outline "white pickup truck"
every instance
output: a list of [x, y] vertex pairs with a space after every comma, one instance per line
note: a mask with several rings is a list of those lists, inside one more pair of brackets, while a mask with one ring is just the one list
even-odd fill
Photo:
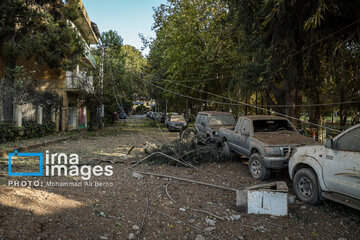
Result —
[[360, 210], [360, 123], [348, 129], [333, 139], [328, 139], [323, 146], [305, 146], [297, 148], [289, 160], [289, 171], [290, 177], [293, 181], [294, 189], [298, 198], [304, 202], [314, 205], [319, 203], [321, 199], [326, 199], [338, 202]]

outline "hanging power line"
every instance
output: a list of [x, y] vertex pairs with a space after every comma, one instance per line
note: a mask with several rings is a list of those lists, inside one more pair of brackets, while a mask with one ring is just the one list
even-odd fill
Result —
[[[335, 132], [342, 132], [336, 129], [320, 125], [315, 123], [309, 122], [304, 121], [298, 118], [294, 117], [284, 114], [253, 105], [251, 104], [245, 103], [221, 96], [216, 94], [208, 93], [209, 94], [226, 99], [232, 101], [240, 103], [236, 105], [242, 105], [247, 106], [261, 110], [269, 113], [288, 118], [294, 120], [309, 124], [315, 126], [329, 130]], [[159, 89], [172, 93], [176, 95], [195, 100], [212, 103], [227, 105], [234, 105], [236, 104], [215, 101], [202, 99], [189, 96], [178, 93], [164, 88], [156, 85], [143, 79], [143, 81]], [[199, 91], [207, 93], [208, 92], [204, 91], [197, 89]]]
[[[300, 107], [308, 107], [325, 106], [329, 106], [347, 104], [351, 104], [360, 103], [360, 101], [343, 101], [345, 102], [326, 103], [317, 104], [313, 104], [287, 105], [257, 105], [255, 106], [264, 108], [268, 107], [273, 108]], [[188, 86], [177, 82], [173, 80], [166, 79], [160, 78], [156, 78], [159, 80], [161, 80], [173, 83], [180, 86], [188, 88], [194, 90], [198, 91], [219, 97], [225, 98], [223, 96], [215, 94]], [[234, 102], [238, 102], [238, 101], [230, 99], [225, 97], [226, 99]], [[242, 104], [238, 104], [238, 105], [242, 105], [245, 103], [240, 103]]]

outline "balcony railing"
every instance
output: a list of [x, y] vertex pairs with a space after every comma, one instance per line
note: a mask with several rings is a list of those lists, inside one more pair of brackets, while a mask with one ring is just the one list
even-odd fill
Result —
[[87, 76], [86, 72], [81, 72], [78, 74], [74, 73], [76, 72], [67, 71], [66, 74], [66, 80], [65, 87], [68, 89], [79, 90], [81, 89], [86, 91], [89, 92], [93, 91], [93, 76]]

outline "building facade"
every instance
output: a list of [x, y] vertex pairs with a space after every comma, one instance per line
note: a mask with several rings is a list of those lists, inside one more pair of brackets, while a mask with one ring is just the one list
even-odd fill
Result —
[[[90, 120], [90, 115], [88, 110], [82, 106], [83, 102], [80, 95], [80, 90], [93, 91], [93, 76], [89, 75], [92, 69], [81, 67], [86, 65], [79, 63], [72, 71], [60, 70], [54, 70], [45, 65], [41, 66], [36, 64], [34, 57], [27, 58], [23, 57], [17, 57], [16, 66], [23, 66], [28, 70], [36, 70], [35, 79], [39, 81], [39, 91], [53, 91], [57, 93], [62, 100], [62, 105], [60, 109], [54, 110], [51, 114], [51, 121], [55, 122], [57, 127], [57, 131], [66, 131], [85, 128]], [[69, 26], [76, 29], [79, 35], [83, 40], [85, 50], [83, 54], [82, 61], [86, 61], [91, 64], [85, 64], [94, 70], [97, 64], [95, 59], [90, 50], [90, 44], [98, 44], [98, 39], [100, 35], [98, 30], [96, 24], [91, 21], [81, 0], [79, 0], [78, 5], [80, 16], [75, 22], [68, 21]], [[41, 106], [33, 106], [26, 104], [21, 106], [14, 106], [14, 120], [18, 127], [19, 118], [36, 118], [39, 124], [42, 122], [42, 116], [39, 122], [38, 116], [41, 115], [43, 110]], [[0, 74], [3, 78], [5, 69], [5, 58], [1, 55], [2, 50], [0, 45]], [[62, 1], [64, 8], [71, 0], [66, 1]], [[2, 117], [0, 113], [0, 122]]]

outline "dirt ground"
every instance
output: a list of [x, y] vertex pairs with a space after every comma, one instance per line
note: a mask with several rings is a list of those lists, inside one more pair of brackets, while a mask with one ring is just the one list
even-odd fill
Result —
[[[76, 135], [71, 140], [32, 151], [57, 153], [78, 154], [82, 164], [91, 164], [112, 165], [114, 171], [112, 176], [93, 176], [87, 182], [78, 177], [7, 177], [7, 159], [0, 159], [0, 239], [156, 239], [338, 239], [360, 239], [360, 215], [358, 211], [330, 202], [326, 202], [319, 206], [309, 206], [296, 200], [289, 207], [289, 215], [285, 217], [239, 213], [235, 208], [235, 192], [179, 181], [145, 175], [132, 174], [137, 171], [157, 173], [191, 179], [233, 188], [239, 188], [261, 183], [251, 178], [245, 162], [238, 159], [219, 163], [212, 162], [199, 165], [195, 168], [144, 163], [133, 168], [131, 163], [144, 157], [143, 147], [146, 142], [158, 144], [174, 141], [179, 133], [170, 133], [151, 124], [138, 120], [94, 132], [83, 132]], [[280, 180], [286, 180], [291, 190], [291, 185], [286, 171], [272, 174], [268, 182]], [[8, 186], [10, 181], [39, 181], [40, 186]], [[73, 184], [75, 186], [52, 186], [51, 183]], [[20, 163], [26, 167], [33, 168], [32, 164]]]

